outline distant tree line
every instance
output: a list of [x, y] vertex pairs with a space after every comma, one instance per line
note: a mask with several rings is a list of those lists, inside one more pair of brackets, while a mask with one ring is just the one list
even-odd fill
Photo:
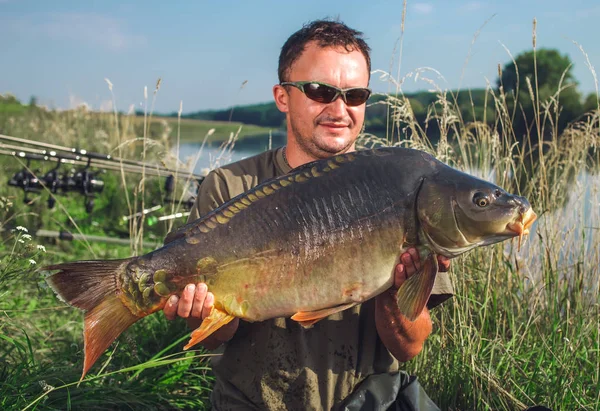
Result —
[[[506, 104], [510, 112], [515, 112], [513, 127], [516, 137], [530, 133], [534, 134], [536, 124], [535, 113], [543, 110], [543, 106], [536, 110], [536, 105], [549, 101], [551, 97], [556, 96], [558, 112], [554, 113], [558, 120], [556, 126], [559, 132], [563, 130], [567, 124], [580, 118], [586, 113], [598, 109], [598, 98], [594, 92], [584, 97], [577, 88], [577, 83], [572, 73], [573, 65], [568, 56], [564, 55], [553, 49], [538, 49], [534, 55], [533, 51], [524, 52], [515, 58], [516, 65], [511, 61], [504, 65], [496, 82], [494, 92], [498, 98], [501, 87], [506, 97]], [[279, 111], [273, 102], [251, 105], [237, 106], [232, 109], [201, 111], [182, 115], [186, 118], [219, 121], [234, 121], [268, 127], [285, 128], [285, 115]], [[487, 89], [470, 89], [472, 90], [450, 91], [446, 92], [445, 98], [459, 114], [463, 122], [480, 121], [493, 125], [496, 120], [496, 111], [493, 98]], [[432, 118], [431, 114], [442, 109], [439, 94], [431, 92], [404, 93], [410, 103], [410, 107], [416, 120], [422, 128], [427, 128], [429, 136], [434, 138], [439, 132], [436, 121]], [[390, 129], [389, 116], [394, 114], [395, 107], [381, 103], [389, 100], [387, 96], [374, 95], [370, 100], [366, 112], [365, 131], [376, 135], [380, 135]]]

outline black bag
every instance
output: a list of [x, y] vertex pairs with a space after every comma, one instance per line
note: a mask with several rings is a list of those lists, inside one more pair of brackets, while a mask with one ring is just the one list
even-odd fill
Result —
[[410, 376], [404, 371], [372, 375], [368, 377], [356, 387], [352, 394], [345, 398], [341, 404], [338, 410], [350, 411], [439, 411], [439, 409], [433, 401], [427, 395], [415, 376]]

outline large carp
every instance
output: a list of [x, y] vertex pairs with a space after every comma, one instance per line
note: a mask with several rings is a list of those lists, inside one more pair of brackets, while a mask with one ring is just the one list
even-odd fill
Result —
[[413, 321], [426, 305], [438, 270], [437, 254], [454, 257], [476, 247], [487, 245], [527, 233], [536, 216], [526, 198], [509, 194], [497, 186], [451, 168], [425, 152], [401, 148], [382, 148], [344, 154], [304, 165], [283, 176], [269, 180], [229, 201], [209, 214], [180, 228], [165, 246], [143, 256], [120, 260], [73, 262], [46, 267], [50, 270], [62, 270], [48, 277], [49, 284], [64, 301], [85, 311], [84, 341], [85, 347], [84, 375], [112, 341], [137, 320], [162, 309], [170, 295], [180, 294], [187, 283], [205, 282], [216, 298], [211, 313], [192, 334], [186, 349], [199, 342], [235, 317], [250, 321], [289, 316], [306, 327], [333, 313], [349, 308], [381, 293], [393, 284], [394, 268], [402, 252], [412, 246], [417, 247], [423, 261], [421, 270], [406, 281], [396, 294], [400, 312]]

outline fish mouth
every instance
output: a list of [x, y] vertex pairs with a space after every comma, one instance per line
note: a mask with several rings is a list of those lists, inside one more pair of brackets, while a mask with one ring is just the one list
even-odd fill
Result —
[[537, 214], [530, 208], [525, 211], [525, 212], [520, 214], [516, 221], [507, 224], [507, 230], [511, 232], [516, 234], [519, 238], [519, 252], [520, 250], [523, 236], [529, 235], [529, 230], [530, 228], [537, 218]]

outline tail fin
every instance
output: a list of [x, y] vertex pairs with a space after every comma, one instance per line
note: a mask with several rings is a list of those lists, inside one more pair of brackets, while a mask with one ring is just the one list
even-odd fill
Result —
[[119, 291], [117, 287], [117, 274], [133, 259], [121, 259], [123, 260], [95, 261], [80, 261], [44, 267], [45, 270], [62, 270], [48, 277], [47, 281], [58, 296], [67, 303], [86, 311], [84, 325], [84, 345], [85, 355], [82, 379], [100, 356], [119, 335], [141, 317], [135, 316], [123, 303], [119, 297]]

